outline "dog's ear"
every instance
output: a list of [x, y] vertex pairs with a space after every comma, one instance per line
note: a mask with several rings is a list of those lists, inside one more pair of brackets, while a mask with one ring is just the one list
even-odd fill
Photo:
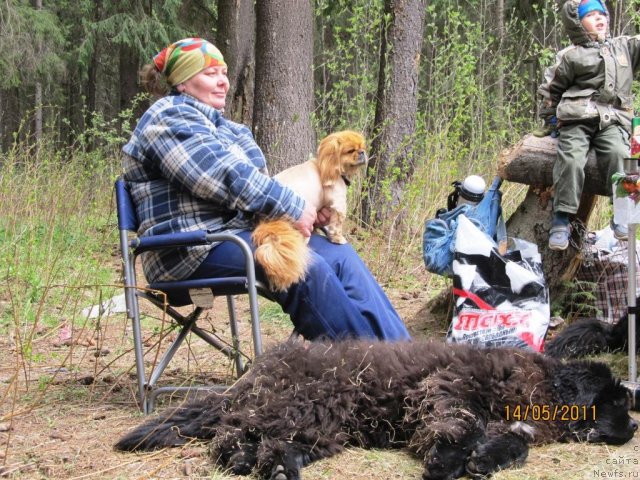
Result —
[[591, 405], [601, 392], [615, 384], [615, 379], [609, 367], [601, 362], [587, 361], [583, 360], [566, 362], [554, 376], [554, 387], [561, 397], [563, 402], [568, 404]]
[[335, 134], [331, 134], [323, 139], [319, 145], [317, 155], [317, 162], [319, 170], [321, 182], [323, 186], [331, 186], [337, 181], [341, 173], [340, 158], [341, 154], [339, 137]]

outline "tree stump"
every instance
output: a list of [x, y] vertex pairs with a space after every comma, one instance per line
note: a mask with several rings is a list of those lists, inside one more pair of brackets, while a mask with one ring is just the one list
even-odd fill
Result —
[[575, 223], [569, 248], [564, 251], [553, 251], [548, 248], [548, 233], [551, 226], [552, 214], [552, 170], [556, 156], [557, 140], [549, 136], [540, 138], [528, 134], [518, 144], [502, 153], [499, 164], [498, 173], [503, 179], [514, 182], [529, 185], [529, 189], [523, 201], [507, 221], [508, 236], [520, 238], [537, 244], [542, 258], [543, 268], [552, 299], [562, 288], [562, 283], [573, 279], [582, 259], [581, 250], [582, 245], [581, 228], [576, 228], [579, 222], [586, 226], [594, 204], [596, 195], [610, 195], [609, 183], [599, 171], [593, 150], [590, 152], [585, 170], [586, 175], [580, 207], [576, 217], [580, 221]]

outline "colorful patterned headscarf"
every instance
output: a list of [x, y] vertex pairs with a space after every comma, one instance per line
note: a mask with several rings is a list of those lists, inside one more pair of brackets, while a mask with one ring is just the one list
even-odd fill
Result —
[[165, 48], [154, 57], [153, 61], [158, 71], [164, 74], [168, 84], [172, 87], [185, 81], [207, 68], [211, 66], [227, 66], [220, 51], [211, 43], [201, 38], [187, 38], [178, 41]]

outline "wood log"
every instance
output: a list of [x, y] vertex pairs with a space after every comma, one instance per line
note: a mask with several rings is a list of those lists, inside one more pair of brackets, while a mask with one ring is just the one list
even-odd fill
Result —
[[[540, 138], [532, 135], [527, 135], [520, 142], [510, 149], [504, 151], [501, 156], [498, 167], [498, 173], [504, 180], [540, 187], [551, 187], [553, 183], [552, 174], [557, 148], [557, 139], [548, 136]], [[609, 182], [598, 168], [595, 155], [592, 149], [589, 154], [585, 170], [585, 181], [582, 193], [589, 194], [610, 196], [611, 192]]]
[[562, 291], [564, 283], [573, 279], [582, 259], [581, 251], [583, 242], [584, 227], [588, 221], [595, 202], [595, 195], [610, 195], [609, 183], [598, 169], [594, 152], [590, 151], [585, 170], [585, 182], [580, 206], [575, 218], [579, 221], [572, 222], [573, 232], [569, 248], [564, 251], [553, 251], [548, 248], [548, 238], [552, 217], [552, 178], [553, 164], [556, 158], [557, 140], [549, 136], [540, 138], [528, 134], [514, 147], [504, 151], [500, 159], [498, 169], [499, 175], [504, 179], [514, 182], [531, 185], [523, 201], [507, 221], [507, 231], [509, 236], [524, 239], [537, 244], [542, 258], [543, 268], [552, 299]]
[[[530, 187], [523, 201], [509, 218], [506, 224], [509, 237], [521, 238], [536, 244], [541, 255], [543, 271], [548, 285], [552, 301], [556, 296], [561, 295], [565, 282], [570, 282], [574, 277], [579, 267], [583, 257], [581, 249], [583, 229], [578, 227], [581, 223], [573, 222], [574, 227], [569, 247], [564, 251], [553, 251], [548, 248], [549, 229], [551, 228], [552, 206], [549, 189], [541, 189], [534, 187]], [[592, 204], [595, 197], [589, 194]], [[587, 198], [583, 196], [583, 202]]]

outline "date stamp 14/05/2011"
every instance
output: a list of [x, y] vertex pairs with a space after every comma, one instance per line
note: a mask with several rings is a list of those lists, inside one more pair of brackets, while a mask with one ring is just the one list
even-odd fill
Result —
[[525, 421], [529, 420], [536, 421], [592, 421], [596, 421], [596, 409], [595, 405], [590, 406], [582, 405], [550, 405], [529, 404], [525, 405], [505, 405], [505, 419], [508, 421]]

